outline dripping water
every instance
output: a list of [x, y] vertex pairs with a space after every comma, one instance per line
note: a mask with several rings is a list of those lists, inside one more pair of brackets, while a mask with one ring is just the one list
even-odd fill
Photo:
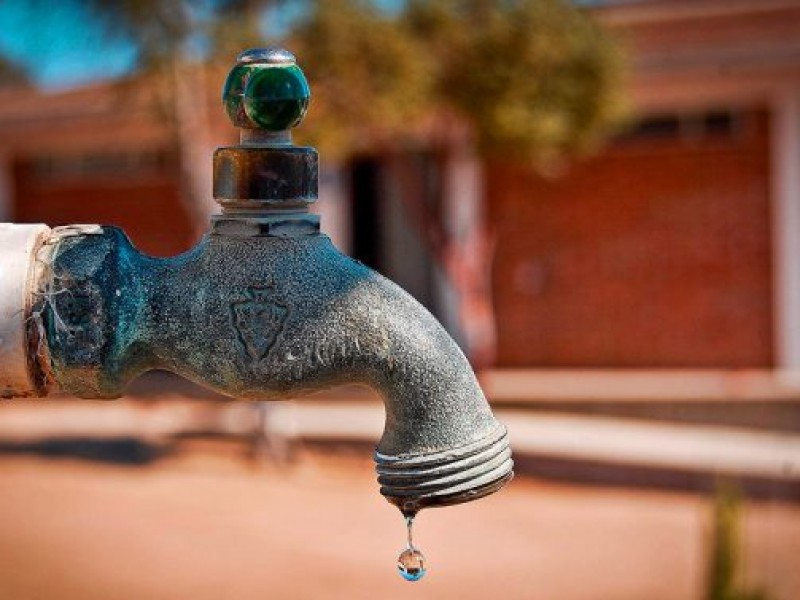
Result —
[[426, 561], [424, 555], [413, 545], [413, 525], [415, 516], [413, 515], [405, 515], [405, 519], [407, 532], [407, 546], [398, 557], [397, 562], [398, 573], [407, 581], [418, 581], [426, 574]]

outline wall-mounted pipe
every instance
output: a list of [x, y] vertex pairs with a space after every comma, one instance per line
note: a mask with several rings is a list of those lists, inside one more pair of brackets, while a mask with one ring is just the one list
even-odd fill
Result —
[[37, 259], [37, 254], [51, 233], [50, 227], [40, 224], [12, 224], [2, 223], [0, 227], [0, 397], [18, 397], [39, 396], [46, 392], [46, 385], [39, 366], [38, 354], [42, 349], [41, 321], [35, 313], [36, 291], [45, 265]]

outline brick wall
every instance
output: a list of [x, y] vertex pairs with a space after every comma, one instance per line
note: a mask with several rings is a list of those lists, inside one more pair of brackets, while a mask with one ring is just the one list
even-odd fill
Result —
[[488, 168], [488, 200], [498, 239], [494, 276], [494, 290], [499, 332], [498, 363], [502, 366], [555, 366], [738, 367], [767, 366], [772, 363], [767, 115], [755, 113], [742, 115], [732, 133], [698, 138], [678, 137], [622, 140], [599, 156], [573, 165], [565, 176], [547, 181], [525, 167], [495, 163]]
[[[154, 256], [171, 256], [187, 250], [195, 242], [188, 213], [181, 201], [178, 180], [178, 167], [174, 163], [119, 173], [77, 174], [60, 167], [58, 161], [51, 173], [42, 173], [35, 160], [18, 160], [14, 167], [15, 204], [13, 220], [17, 222], [42, 222], [52, 226], [79, 223], [96, 223], [122, 227], [139, 250]], [[67, 168], [72, 165], [66, 161]]]

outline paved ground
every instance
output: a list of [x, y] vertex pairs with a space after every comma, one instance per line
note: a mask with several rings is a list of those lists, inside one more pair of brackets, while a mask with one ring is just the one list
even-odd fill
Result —
[[[115, 467], [60, 460], [9, 458], [0, 459], [0, 598], [7, 600], [181, 599], [408, 598], [607, 600], [677, 600], [702, 598], [708, 504], [701, 496], [544, 484], [520, 478], [498, 495], [469, 505], [421, 513], [416, 538], [429, 559], [430, 575], [417, 584], [403, 582], [395, 573], [394, 561], [405, 536], [399, 514], [379, 497], [370, 460], [305, 454], [291, 469], [254, 468], [215, 447], [195, 445], [190, 452], [146, 467]], [[777, 600], [800, 598], [800, 506], [760, 503], [749, 506], [743, 526], [749, 580], [765, 585]]]
[[[515, 454], [579, 461], [597, 461], [612, 465], [629, 465], [686, 472], [758, 477], [792, 485], [800, 491], [800, 434], [731, 427], [705, 426], [593, 415], [581, 415], [502, 408], [495, 411], [499, 419], [508, 427]], [[183, 400], [164, 401], [146, 403], [134, 400], [111, 402], [40, 401], [35, 403], [21, 401], [4, 403], [0, 409], [0, 443], [70, 436], [127, 436], [162, 440], [191, 431], [211, 431], [244, 437], [257, 425], [253, 403], [206, 404]], [[384, 428], [384, 408], [379, 401], [321, 401], [312, 399], [300, 402], [266, 403], [269, 431], [288, 437], [316, 440], [347, 440], [375, 445]]]

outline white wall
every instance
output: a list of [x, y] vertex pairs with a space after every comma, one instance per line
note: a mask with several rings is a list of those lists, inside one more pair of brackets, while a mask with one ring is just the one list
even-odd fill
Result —
[[780, 90], [774, 95], [772, 106], [770, 140], [771, 138], [771, 189], [773, 248], [774, 324], [775, 367], [800, 376], [800, 86]]

